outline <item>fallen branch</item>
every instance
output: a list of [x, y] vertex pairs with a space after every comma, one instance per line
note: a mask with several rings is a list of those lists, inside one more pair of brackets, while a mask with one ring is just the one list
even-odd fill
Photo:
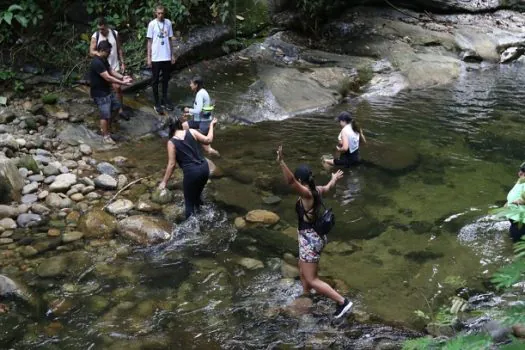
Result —
[[110, 204], [114, 201], [119, 194], [134, 184], [143, 180], [150, 177], [151, 176], [146, 176], [133, 181], [128, 184], [118, 191], [106, 204], [102, 209], [103, 210]]

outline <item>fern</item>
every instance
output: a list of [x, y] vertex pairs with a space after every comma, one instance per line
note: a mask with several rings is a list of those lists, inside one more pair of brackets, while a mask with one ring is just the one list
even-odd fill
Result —
[[488, 349], [492, 344], [490, 336], [486, 335], [470, 335], [466, 336], [461, 336], [448, 341], [440, 348], [443, 350], [477, 350]]
[[513, 306], [507, 309], [504, 316], [503, 317], [503, 323], [507, 325], [521, 324], [525, 324], [525, 305], [516, 305], [518, 306]]
[[495, 284], [498, 289], [510, 288], [513, 285], [521, 280], [521, 276], [525, 273], [525, 260], [520, 259], [512, 263], [497, 270], [491, 279], [491, 282]]
[[403, 344], [402, 350], [424, 350], [429, 349], [435, 347], [435, 342], [436, 341], [431, 338], [427, 337], [421, 337], [423, 338], [418, 338], [405, 341]]
[[515, 243], [514, 247], [515, 259], [520, 259], [525, 258], [525, 236], [523, 236], [519, 242]]

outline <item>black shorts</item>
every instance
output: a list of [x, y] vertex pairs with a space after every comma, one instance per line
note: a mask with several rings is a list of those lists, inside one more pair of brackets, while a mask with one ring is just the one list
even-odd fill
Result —
[[359, 150], [357, 150], [352, 153], [348, 152], [348, 151], [342, 154], [341, 154], [339, 159], [334, 159], [334, 165], [339, 166], [346, 167], [344, 168], [349, 168], [350, 166], [359, 164], [360, 160], [359, 154]]
[[511, 224], [511, 225], [509, 229], [509, 233], [514, 243], [520, 241], [521, 237], [525, 235], [525, 224], [516, 222], [517, 221], [510, 220]]

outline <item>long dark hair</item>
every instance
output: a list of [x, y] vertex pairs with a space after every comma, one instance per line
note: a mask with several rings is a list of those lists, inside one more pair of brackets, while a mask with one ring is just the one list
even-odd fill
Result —
[[310, 190], [312, 194], [314, 200], [313, 204], [314, 214], [314, 219], [317, 219], [317, 213], [320, 201], [320, 195], [318, 191], [312, 174], [311, 174], [309, 178], [307, 183]]
[[177, 130], [183, 130], [183, 125], [182, 127], [183, 122], [178, 118], [172, 119], [171, 117], [168, 123], [168, 129], [169, 127], [168, 135], [170, 139], [172, 138]]
[[198, 76], [194, 76], [191, 81], [197, 86], [196, 92], [197, 92], [203, 88], [204, 88], [204, 81], [202, 77]]
[[352, 128], [356, 133], [360, 133], [361, 132], [361, 128], [357, 121], [353, 118], [351, 113], [346, 111], [344, 112], [343, 112], [338, 116], [339, 120], [344, 121], [348, 124], [350, 124]]
[[312, 194], [314, 201], [313, 206], [315, 219], [317, 215], [317, 211], [320, 201], [320, 195], [317, 189], [311, 169], [305, 165], [300, 165], [295, 171], [294, 177], [301, 182], [306, 184], [310, 190]]

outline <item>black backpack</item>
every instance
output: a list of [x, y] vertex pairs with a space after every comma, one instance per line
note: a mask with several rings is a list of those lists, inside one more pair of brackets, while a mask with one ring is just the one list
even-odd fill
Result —
[[324, 211], [321, 215], [317, 217], [314, 227], [316, 231], [319, 235], [327, 235], [335, 225], [335, 215], [333, 212], [332, 208], [327, 209], [322, 200], [320, 195], [319, 199]]

